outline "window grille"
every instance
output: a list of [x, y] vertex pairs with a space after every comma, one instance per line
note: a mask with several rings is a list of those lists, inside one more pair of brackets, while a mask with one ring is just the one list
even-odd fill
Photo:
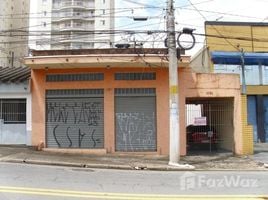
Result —
[[80, 74], [51, 74], [46, 76], [46, 81], [49, 82], [56, 82], [73, 81], [100, 81], [104, 80], [104, 74], [102, 73], [82, 73]]
[[156, 80], [156, 73], [115, 73], [115, 80]]
[[4, 124], [16, 124], [21, 123], [25, 124], [26, 122], [26, 99], [0, 99], [0, 120], [1, 118], [4, 122]]

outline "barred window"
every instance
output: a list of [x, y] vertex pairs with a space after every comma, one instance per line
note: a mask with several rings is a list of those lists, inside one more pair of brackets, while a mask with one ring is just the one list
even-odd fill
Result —
[[0, 99], [0, 119], [2, 119], [5, 124], [16, 124], [20, 123], [21, 124], [25, 124], [26, 122], [26, 99]]

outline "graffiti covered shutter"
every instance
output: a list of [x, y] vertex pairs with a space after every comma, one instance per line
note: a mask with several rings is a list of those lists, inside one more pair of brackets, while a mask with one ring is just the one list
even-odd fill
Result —
[[104, 144], [103, 103], [103, 89], [92, 89], [90, 90], [48, 90], [46, 93], [46, 131], [47, 147], [50, 148], [94, 148], [104, 148]]
[[115, 107], [116, 129], [116, 151], [132, 152], [145, 151], [156, 151], [156, 104], [155, 89], [150, 88], [146, 89], [115, 89]]

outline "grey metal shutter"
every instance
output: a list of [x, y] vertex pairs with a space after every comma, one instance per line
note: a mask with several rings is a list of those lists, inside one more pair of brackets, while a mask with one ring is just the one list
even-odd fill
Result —
[[91, 90], [48, 90], [46, 93], [46, 131], [47, 147], [52, 148], [104, 148], [104, 127], [103, 96], [103, 89], [93, 89]]
[[156, 144], [156, 104], [155, 89], [148, 88], [150, 89], [115, 89], [115, 107], [116, 129], [116, 151], [132, 152], [145, 151], [157, 151]]

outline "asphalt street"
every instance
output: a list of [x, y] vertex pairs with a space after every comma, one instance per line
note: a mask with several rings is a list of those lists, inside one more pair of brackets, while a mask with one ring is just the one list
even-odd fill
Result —
[[126, 170], [92, 169], [64, 167], [21, 164], [4, 163], [0, 163], [0, 200], [19, 199], [23, 200], [44, 199], [109, 199], [176, 199], [185, 195], [191, 195], [188, 197], [195, 197], [195, 195], [217, 195], [217, 197], [223, 197], [231, 195], [240, 195], [236, 197], [257, 197], [260, 195], [268, 195], [268, 175], [267, 171], [209, 171], [187, 172], [183, 171], [177, 172], [173, 171], [148, 171], [144, 170], [130, 171]]

